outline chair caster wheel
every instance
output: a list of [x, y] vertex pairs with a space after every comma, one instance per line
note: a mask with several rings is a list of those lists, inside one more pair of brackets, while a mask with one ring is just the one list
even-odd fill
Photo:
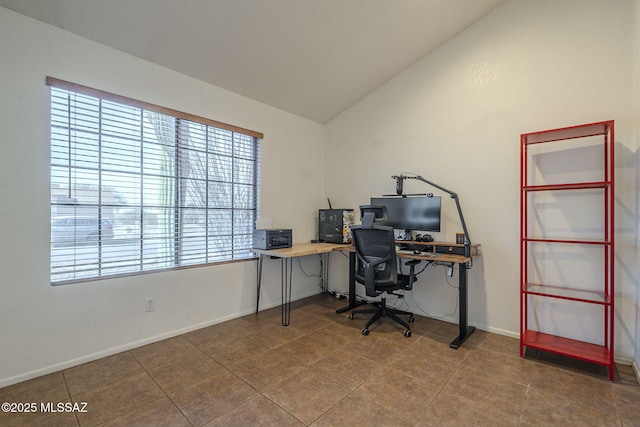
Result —
[[411, 331], [410, 329], [406, 329], [404, 332], [404, 336], [407, 337], [411, 337]]
[[369, 335], [369, 331], [368, 328], [363, 328], [362, 331], [362, 335], [367, 336]]
[[355, 313], [350, 313], [349, 318], [352, 320], [354, 320], [356, 317]]
[[413, 315], [411, 315], [408, 320], [409, 322], [410, 323], [416, 322], [415, 321], [415, 319]]

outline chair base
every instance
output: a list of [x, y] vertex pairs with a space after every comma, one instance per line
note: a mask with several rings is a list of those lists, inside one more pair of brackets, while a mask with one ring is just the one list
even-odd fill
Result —
[[[411, 329], [409, 323], [414, 322], [414, 317], [413, 313], [396, 309], [394, 308], [387, 307], [386, 302], [386, 298], [383, 296], [380, 303], [376, 303], [377, 307], [368, 309], [356, 310], [352, 311], [350, 315], [350, 319], [355, 319], [355, 314], [373, 314], [362, 330], [363, 335], [369, 335], [369, 327], [375, 322], [384, 317], [387, 317], [399, 324], [403, 325], [405, 327], [404, 334], [407, 338], [411, 336]], [[397, 316], [400, 315], [409, 315], [408, 323]]]

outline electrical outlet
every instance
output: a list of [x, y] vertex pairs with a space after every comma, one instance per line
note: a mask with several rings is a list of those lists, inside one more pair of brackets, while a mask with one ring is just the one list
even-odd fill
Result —
[[150, 312], [155, 310], [155, 298], [150, 297], [145, 299], [145, 312]]

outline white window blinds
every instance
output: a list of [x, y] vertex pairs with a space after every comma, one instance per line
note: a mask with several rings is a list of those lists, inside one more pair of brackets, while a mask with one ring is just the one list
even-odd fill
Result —
[[259, 178], [259, 134], [226, 125], [222, 127], [211, 121], [134, 101], [93, 90], [75, 90], [74, 84], [60, 84], [56, 79], [47, 79], [51, 87], [51, 283], [57, 284], [103, 277], [253, 258], [252, 235], [258, 210], [257, 197]]

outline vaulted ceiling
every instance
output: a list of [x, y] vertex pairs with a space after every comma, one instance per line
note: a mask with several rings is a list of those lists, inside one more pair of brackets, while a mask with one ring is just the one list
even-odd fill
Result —
[[1, 6], [119, 50], [261, 102], [323, 124], [361, 99], [473, 23], [505, 0], [0, 0]]

